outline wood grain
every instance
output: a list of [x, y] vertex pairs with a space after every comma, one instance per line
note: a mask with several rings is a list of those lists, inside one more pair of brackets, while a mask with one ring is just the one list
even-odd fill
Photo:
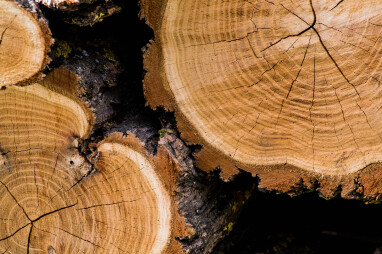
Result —
[[270, 1], [224, 0], [190, 1], [168, 0], [162, 16], [161, 26], [156, 32], [161, 49], [162, 63], [165, 70], [164, 90], [168, 92], [176, 111], [200, 138], [200, 143], [222, 155], [235, 165], [245, 169], [254, 169], [266, 166], [287, 164], [318, 175], [337, 176], [351, 174], [382, 160], [381, 133], [382, 118], [378, 116], [382, 103], [380, 80], [382, 68], [379, 55], [382, 47], [380, 40], [382, 20], [381, 13], [382, 5], [379, 1], [371, 0], [366, 2], [348, 1]]
[[161, 162], [169, 167], [163, 158], [152, 159], [136, 138], [125, 138], [120, 134], [115, 134], [96, 145], [94, 153], [87, 156], [81, 152], [82, 141], [89, 137], [94, 121], [93, 112], [75, 96], [77, 77], [66, 69], [60, 68], [55, 70], [41, 83], [23, 87], [13, 86], [0, 91], [0, 203], [0, 252], [5, 253], [105, 253], [165, 253], [168, 248], [180, 253], [180, 246], [175, 241], [173, 233], [174, 229], [173, 216], [176, 212], [174, 198], [164, 186], [164, 180], [159, 176], [156, 163]]
[[35, 81], [42, 78], [40, 73], [46, 65], [48, 61], [47, 53], [52, 42], [49, 30], [44, 20], [38, 18], [33, 14], [18, 6], [15, 1], [7, 0], [1, 0], [0, 5], [0, 88], [18, 83], [25, 83], [28, 81]]

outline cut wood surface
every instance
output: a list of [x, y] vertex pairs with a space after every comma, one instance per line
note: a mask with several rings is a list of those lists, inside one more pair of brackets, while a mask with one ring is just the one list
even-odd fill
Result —
[[[228, 178], [237, 172], [237, 166], [255, 174], [284, 169], [286, 173], [297, 172], [295, 181], [300, 179], [299, 175], [328, 176], [337, 179], [360, 172], [363, 168], [382, 160], [382, 119], [379, 111], [382, 105], [380, 84], [382, 69], [379, 56], [382, 45], [380, 39], [382, 5], [380, 1], [327, 1], [304, 0], [290, 2], [280, 1], [217, 0], [201, 1], [166, 0], [161, 5], [154, 1], [142, 1], [142, 13], [156, 33], [156, 41], [146, 55], [146, 67], [149, 72], [145, 82], [147, 102], [154, 107], [161, 104], [170, 109], [174, 107], [181, 130], [188, 142], [202, 144], [205, 148], [196, 156], [200, 167], [210, 170], [217, 166], [221, 166], [223, 178]], [[162, 80], [162, 91], [160, 95], [150, 84], [158, 83], [157, 79]]]
[[48, 60], [46, 55], [51, 43], [50, 34], [49, 30], [43, 19], [38, 19], [36, 14], [31, 13], [19, 6], [15, 1], [5, 0], [0, 0], [0, 7], [0, 86], [2, 87], [22, 82], [33, 81], [39, 79], [41, 70], [44, 68]]
[[175, 215], [177, 206], [170, 191], [175, 185], [166, 176], [175, 168], [170, 166], [169, 155], [163, 154], [155, 158], [150, 157], [137, 139], [131, 136], [123, 139], [122, 134], [114, 134], [95, 146], [95, 152], [86, 157], [81, 151], [82, 141], [89, 136], [94, 121], [92, 112], [75, 96], [77, 77], [69, 71], [63, 68], [55, 69], [42, 83], [23, 87], [13, 86], [0, 91], [0, 147], [2, 152], [0, 174], [0, 251], [6, 253], [143, 253], [180, 253], [180, 246], [175, 242], [174, 235], [182, 230], [182, 221]]

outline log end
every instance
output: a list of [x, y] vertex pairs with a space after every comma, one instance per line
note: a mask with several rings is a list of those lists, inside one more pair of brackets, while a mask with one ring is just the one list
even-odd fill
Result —
[[182, 253], [182, 247], [174, 238], [191, 232], [179, 214], [175, 197], [177, 171], [179, 167], [164, 147], [158, 149], [158, 155], [154, 157], [148, 154], [139, 140], [131, 134], [114, 133], [101, 142], [93, 146], [95, 150], [92, 154], [84, 155], [83, 142], [89, 135], [94, 121], [92, 113], [76, 96], [78, 77], [64, 68], [58, 68], [48, 75], [44, 81], [27, 86], [11, 86], [0, 91], [0, 113], [1, 118], [0, 143], [2, 154], [0, 161], [0, 197], [2, 204], [0, 226], [0, 251], [64, 253], [73, 251], [84, 252], [168, 253]]
[[0, 52], [1, 56], [0, 65], [0, 86], [4, 87], [15, 84], [28, 84], [42, 79], [42, 72], [47, 64], [50, 60], [47, 55], [53, 42], [50, 31], [45, 20], [38, 17], [37, 13], [31, 11], [23, 8], [13, 1], [2, 0], [0, 3], [0, 12], [4, 14], [0, 17]]
[[[307, 1], [300, 1], [286, 4], [281, 1], [256, 3], [238, 1], [206, 4], [201, 1], [187, 1], [169, 0], [161, 3], [147, 0], [141, 1], [142, 13], [154, 30], [156, 39], [155, 48], [149, 53], [157, 55], [156, 64], [144, 63], [149, 74], [158, 70], [156, 82], [147, 77], [146, 92], [153, 108], [162, 105], [175, 111], [180, 131], [188, 143], [203, 145], [202, 151], [196, 157], [197, 165], [207, 171], [220, 167], [222, 176], [226, 181], [241, 169], [261, 177], [263, 188], [285, 192], [300, 188], [317, 188], [326, 196], [333, 196], [341, 190], [344, 197], [378, 195], [373, 190], [373, 174], [379, 179], [378, 166], [382, 159], [381, 146], [381, 132], [382, 122], [378, 112], [381, 104], [380, 61], [375, 58], [382, 46], [378, 43], [368, 43], [378, 41], [381, 19], [378, 13], [380, 4], [375, 1], [375, 7], [341, 1], [336, 7], [330, 0], [319, 4]], [[370, 165], [375, 165], [374, 170], [369, 170]], [[231, 12], [230, 16], [225, 15], [226, 11]]]

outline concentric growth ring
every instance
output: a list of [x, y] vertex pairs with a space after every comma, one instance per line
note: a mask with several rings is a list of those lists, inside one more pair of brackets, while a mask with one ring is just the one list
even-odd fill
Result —
[[48, 61], [47, 53], [51, 43], [50, 33], [44, 21], [38, 19], [32, 14], [17, 5], [15, 1], [7, 0], [0, 0], [0, 83], [0, 87], [12, 85], [21, 82], [31, 81], [40, 78], [40, 73]]
[[[0, 251], [7, 253], [134, 253], [161, 253], [168, 244], [171, 232], [170, 199], [155, 171], [155, 167], [150, 158], [125, 141], [111, 138], [100, 144], [97, 151], [99, 157], [95, 166], [91, 165], [79, 151], [78, 144], [89, 135], [93, 120], [91, 112], [75, 97], [65, 90], [75, 78], [66, 69], [58, 69], [49, 75], [43, 83], [24, 87], [12, 86], [4, 90], [0, 90], [0, 146], [2, 153], [0, 171]], [[62, 83], [58, 84], [54, 77], [59, 77]]]
[[255, 168], [263, 166], [288, 164], [315, 173], [329, 175], [346, 175], [359, 170], [372, 163], [382, 161], [382, 119], [378, 114], [382, 104], [381, 63], [382, 2], [374, 0], [360, 2], [327, 0], [267, 1], [233, 0], [186, 1], [168, 0], [159, 32], [166, 80], [166, 90], [170, 92], [178, 112], [196, 131], [205, 144], [243, 168]]

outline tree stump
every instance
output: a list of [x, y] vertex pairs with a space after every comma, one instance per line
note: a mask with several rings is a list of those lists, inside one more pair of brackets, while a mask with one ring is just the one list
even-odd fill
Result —
[[177, 0], [159, 1], [142, 0], [142, 14], [154, 30], [156, 39], [146, 54], [146, 68], [148, 72], [145, 82], [145, 91], [148, 104], [153, 107], [162, 106], [175, 112], [182, 137], [190, 143], [203, 145], [202, 151], [196, 155], [197, 165], [208, 172], [218, 167], [222, 170], [222, 178], [228, 180], [241, 169], [261, 177], [260, 187], [286, 192], [301, 184], [307, 188], [318, 188], [323, 195], [330, 197], [341, 187], [343, 197], [359, 196], [379, 198], [381, 187], [379, 183], [382, 139], [381, 132], [382, 119], [379, 115], [381, 104], [381, 67], [379, 57], [381, 47], [380, 36], [382, 20], [379, 14], [382, 9], [380, 1], [357, 2], [351, 1], [325, 1], [303, 0], [290, 2], [280, 1], [217, 0], [201, 1], [181, 1]]

